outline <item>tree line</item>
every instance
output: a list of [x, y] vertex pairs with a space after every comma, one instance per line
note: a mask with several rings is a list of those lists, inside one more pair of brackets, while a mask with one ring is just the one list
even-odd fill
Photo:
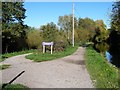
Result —
[[[18, 51], [26, 49], [39, 49], [39, 51], [42, 47], [42, 44], [40, 44], [44, 41], [50, 42], [53, 41], [54, 43], [54, 51], [62, 51], [68, 46], [72, 44], [72, 15], [67, 15], [59, 16], [58, 20], [58, 24], [56, 24], [52, 22], [45, 24], [47, 25], [43, 25], [38, 29], [25, 25], [24, 24], [23, 20], [26, 18], [25, 13], [26, 9], [22, 6], [24, 6], [24, 3], [22, 2], [2, 2], [2, 19], [1, 17], [2, 23], [2, 52], [4, 53]], [[111, 28], [109, 29], [107, 29], [105, 24], [104, 24], [103, 20], [98, 20], [94, 21], [94, 20], [89, 18], [89, 17], [84, 18], [80, 18], [74, 17], [75, 31], [75, 45], [84, 45], [89, 42], [92, 42], [93, 44], [94, 49], [102, 54], [104, 54], [107, 49], [115, 58], [113, 64], [116, 64], [116, 58], [120, 58], [120, 57], [115, 55], [120, 54], [120, 9], [120, 2], [118, 1], [113, 4], [113, 7], [111, 17]]]

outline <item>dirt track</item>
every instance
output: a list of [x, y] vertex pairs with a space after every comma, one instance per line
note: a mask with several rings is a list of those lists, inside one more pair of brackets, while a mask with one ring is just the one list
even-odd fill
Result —
[[[92, 81], [91, 81], [88, 73], [85, 66], [84, 60], [84, 56], [85, 50], [83, 47], [79, 47], [77, 51], [73, 54], [69, 56], [55, 60], [51, 61], [41, 62], [40, 63], [31, 61], [32, 60], [25, 59], [25, 57], [27, 54], [16, 56], [6, 59], [3, 63], [11, 64], [12, 65], [11, 68], [1, 71], [0, 70], [0, 75], [2, 72], [2, 82], [5, 83], [12, 79], [13, 78], [19, 73], [24, 70], [25, 70], [25, 73], [23, 74], [13, 82], [15, 83], [19, 83], [27, 86], [31, 88], [93, 88]], [[1, 76], [0, 78], [1, 80]]]

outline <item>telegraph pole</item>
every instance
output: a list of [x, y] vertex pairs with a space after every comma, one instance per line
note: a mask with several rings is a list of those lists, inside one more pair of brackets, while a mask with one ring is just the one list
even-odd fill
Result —
[[73, 27], [72, 40], [72, 44], [74, 48], [74, 4], [73, 2], [72, 9], [72, 13], [73, 23]]

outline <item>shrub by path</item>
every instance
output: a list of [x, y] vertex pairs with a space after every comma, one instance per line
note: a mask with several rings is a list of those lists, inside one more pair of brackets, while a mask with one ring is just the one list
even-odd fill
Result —
[[[19, 83], [27, 86], [31, 88], [93, 88], [92, 82], [88, 73], [86, 69], [86, 67], [84, 61], [84, 57], [85, 49], [81, 47], [79, 47], [77, 51], [73, 54], [69, 56], [66, 56], [66, 57], [51, 61], [47, 61], [38, 63], [39, 62], [34, 62], [31, 60], [25, 59], [25, 56], [29, 54], [27, 54], [16, 56], [9, 58], [2, 62], [2, 63], [9, 64], [12, 66], [8, 69], [1, 71], [0, 70], [0, 75], [2, 72], [2, 82], [5, 83], [12, 79], [13, 78], [19, 73], [24, 70], [25, 70], [25, 73], [23, 74], [13, 82], [15, 83]], [[0, 78], [1, 80], [1, 76]]]

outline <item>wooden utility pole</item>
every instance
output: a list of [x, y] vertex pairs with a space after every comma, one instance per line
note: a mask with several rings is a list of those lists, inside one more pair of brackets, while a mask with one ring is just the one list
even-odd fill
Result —
[[73, 22], [73, 27], [72, 40], [72, 44], [74, 48], [74, 4], [73, 2], [72, 10]]

